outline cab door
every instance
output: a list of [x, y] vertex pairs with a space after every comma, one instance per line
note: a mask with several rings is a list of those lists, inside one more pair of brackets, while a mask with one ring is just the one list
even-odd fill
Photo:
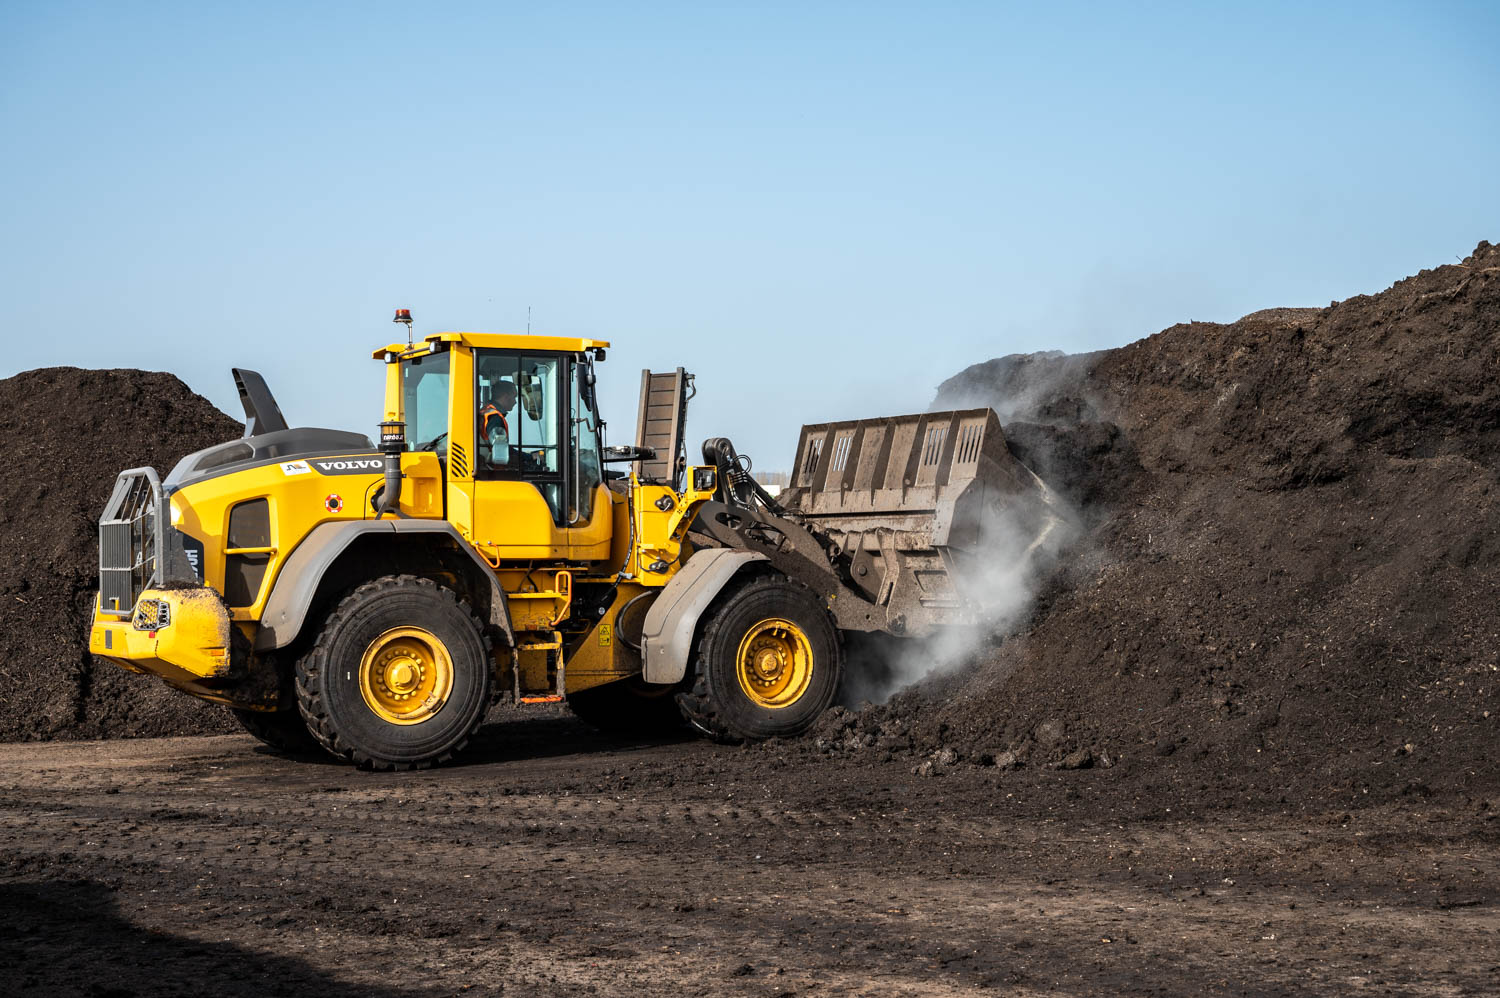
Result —
[[487, 349], [474, 350], [474, 532], [477, 545], [493, 560], [561, 560], [569, 557], [566, 490], [568, 392], [566, 355]]
[[576, 562], [601, 561], [609, 559], [613, 526], [610, 494], [603, 481], [601, 428], [594, 391], [593, 365], [585, 358], [571, 360], [570, 397], [571, 454], [568, 513], [569, 558]]

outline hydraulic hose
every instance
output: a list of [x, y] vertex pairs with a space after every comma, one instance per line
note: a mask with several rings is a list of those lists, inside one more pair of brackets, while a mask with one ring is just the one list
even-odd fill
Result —
[[705, 460], [717, 468], [719, 481], [718, 498], [727, 505], [753, 509], [757, 501], [769, 512], [778, 516], [784, 515], [785, 511], [776, 500], [755, 480], [750, 472], [749, 457], [738, 454], [729, 438], [717, 437], [704, 440], [702, 451]]
[[641, 650], [639, 642], [632, 641], [623, 630], [622, 626], [626, 613], [638, 602], [647, 597], [654, 597], [660, 595], [659, 590], [651, 589], [638, 594], [627, 601], [615, 615], [615, 635], [627, 647], [639, 654]]

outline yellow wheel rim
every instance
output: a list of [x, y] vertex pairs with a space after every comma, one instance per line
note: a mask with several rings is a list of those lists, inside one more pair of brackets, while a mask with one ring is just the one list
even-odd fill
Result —
[[813, 673], [813, 656], [810, 642], [805, 633], [797, 624], [782, 618], [772, 618], [759, 622], [750, 628], [740, 642], [737, 654], [736, 671], [741, 689], [752, 702], [759, 706], [771, 709], [785, 708], [800, 699], [808, 688]]
[[443, 643], [427, 630], [417, 627], [400, 627], [386, 631], [371, 642], [360, 662], [359, 673], [360, 688], [366, 704], [376, 715], [389, 722], [406, 725], [420, 723], [438, 712], [446, 702], [452, 690], [454, 671], [451, 659]]

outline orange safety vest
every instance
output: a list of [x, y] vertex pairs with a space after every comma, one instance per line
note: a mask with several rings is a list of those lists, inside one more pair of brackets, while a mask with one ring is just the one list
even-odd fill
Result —
[[491, 402], [481, 410], [481, 433], [485, 441], [488, 441], [491, 419], [498, 419], [501, 427], [504, 432], [509, 443], [509, 436], [508, 421], [502, 411]]

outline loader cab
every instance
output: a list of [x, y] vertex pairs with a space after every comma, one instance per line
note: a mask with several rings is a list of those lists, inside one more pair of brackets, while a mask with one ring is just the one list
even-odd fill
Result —
[[[600, 428], [593, 392], [593, 356], [608, 344], [596, 341], [551, 337], [442, 332], [428, 337], [417, 347], [388, 352], [387, 418], [401, 418], [407, 425], [408, 449], [437, 451], [444, 470], [448, 518], [492, 564], [522, 560], [599, 561], [609, 557], [612, 517], [608, 492], [603, 487]], [[391, 417], [392, 403], [399, 401], [399, 416]]]

